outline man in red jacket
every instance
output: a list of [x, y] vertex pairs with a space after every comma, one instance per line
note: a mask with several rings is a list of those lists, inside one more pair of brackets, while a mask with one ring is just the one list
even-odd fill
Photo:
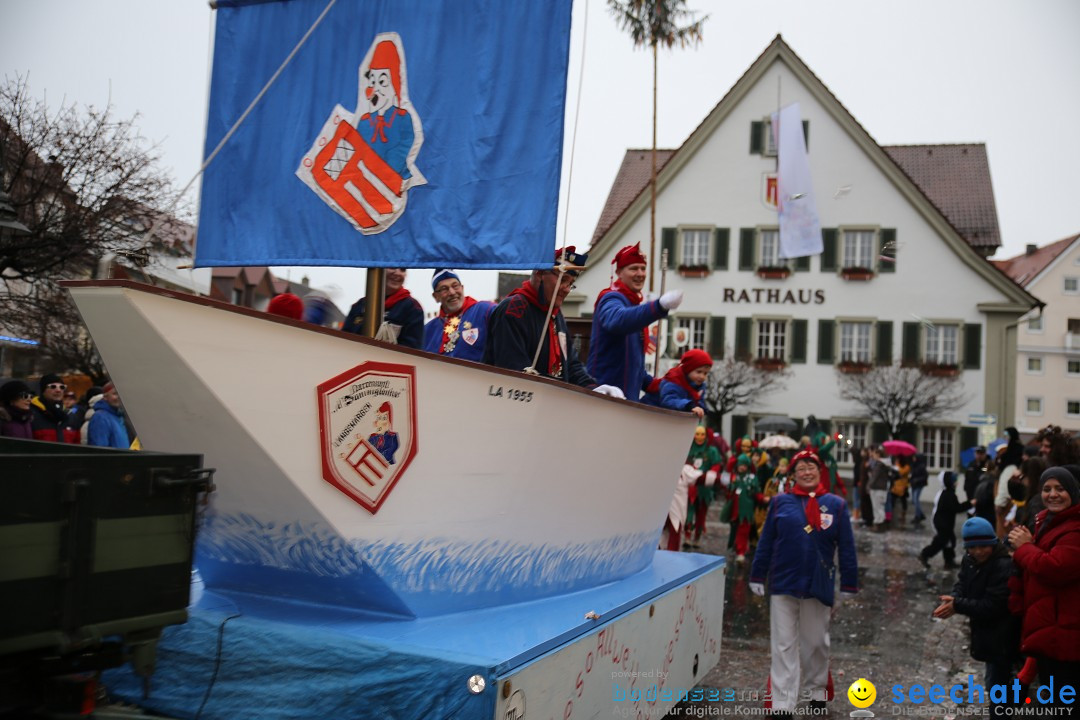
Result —
[[32, 430], [34, 439], [39, 440], [77, 444], [81, 443], [79, 429], [72, 426], [72, 416], [67, 413], [62, 402], [64, 393], [67, 387], [59, 375], [50, 373], [41, 377], [39, 384], [39, 396], [31, 401], [32, 415]]

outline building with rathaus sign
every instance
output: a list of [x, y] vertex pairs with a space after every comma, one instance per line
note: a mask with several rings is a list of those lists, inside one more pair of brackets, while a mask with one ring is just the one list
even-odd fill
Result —
[[[960, 376], [966, 399], [964, 407], [919, 425], [913, 438], [933, 469], [954, 467], [962, 449], [977, 442], [973, 416], [996, 414], [1001, 432], [1014, 418], [1016, 334], [1007, 330], [1040, 302], [987, 259], [1001, 243], [985, 147], [981, 144], [881, 146], [778, 36], [678, 149], [658, 151], [656, 218], [659, 240], [653, 269], [658, 273], [660, 247], [669, 250], [666, 287], [683, 289], [686, 298], [670, 323], [689, 344], [667, 352], [674, 357], [687, 347], [702, 347], [718, 358], [730, 352], [764, 367], [791, 369], [786, 387], [723, 419], [725, 437], [755, 432], [755, 419], [778, 414], [801, 420], [813, 414], [832, 431], [840, 431], [860, 445], [887, 439], [886, 430], [872, 422], [858, 406], [839, 397], [838, 376], [896, 362]], [[769, 123], [781, 87], [781, 104], [799, 103], [824, 242], [822, 255], [779, 260], [775, 185], [776, 159]], [[589, 265], [563, 309], [567, 316], [589, 317], [597, 293], [608, 285], [615, 252], [638, 241], [649, 254], [650, 150], [628, 150], [593, 236]]]

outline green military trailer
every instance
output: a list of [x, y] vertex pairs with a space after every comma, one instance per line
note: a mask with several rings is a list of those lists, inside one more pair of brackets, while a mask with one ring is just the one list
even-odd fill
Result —
[[197, 519], [206, 494], [211, 491], [213, 470], [202, 468], [202, 455], [143, 452], [0, 438], [0, 713], [88, 712], [93, 706], [97, 673], [130, 661], [148, 689], [157, 641], [164, 627], [186, 622]]

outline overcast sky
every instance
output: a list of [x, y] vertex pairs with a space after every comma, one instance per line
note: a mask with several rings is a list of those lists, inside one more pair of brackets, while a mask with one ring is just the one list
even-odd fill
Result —
[[[690, 0], [689, 6], [708, 15], [701, 47], [660, 53], [659, 146], [678, 147], [778, 33], [880, 144], [983, 142], [987, 145], [1003, 243], [998, 259], [1021, 253], [1026, 243], [1045, 244], [1080, 232], [1077, 170], [1080, 159], [1080, 0], [908, 0], [888, 3], [871, 0]], [[200, 164], [204, 133], [213, 11], [201, 0], [0, 0], [5, 39], [0, 45], [0, 65], [5, 75], [28, 74], [33, 93], [55, 105], [63, 100], [102, 106], [110, 100], [121, 117], [139, 112], [141, 133], [160, 144], [178, 186], [188, 183]], [[557, 245], [562, 243], [569, 159], [580, 74], [583, 27], [588, 14], [584, 72], [567, 228], [569, 244], [587, 246], [626, 148], [651, 144], [651, 66], [649, 53], [633, 48], [628, 37], [617, 28], [604, 0], [576, 0], [568, 84], [563, 194]], [[362, 294], [363, 269], [293, 269], [294, 281], [307, 272], [316, 283], [333, 283], [343, 288], [337, 302], [345, 307]], [[494, 294], [493, 271], [466, 274], [467, 289], [480, 298]], [[409, 288], [431, 309], [429, 271], [410, 272]]]

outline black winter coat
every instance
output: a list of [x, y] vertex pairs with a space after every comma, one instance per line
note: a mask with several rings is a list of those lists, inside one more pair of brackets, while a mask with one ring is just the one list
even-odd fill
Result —
[[936, 501], [932, 521], [935, 530], [940, 534], [951, 535], [955, 534], [956, 514], [965, 513], [970, 506], [966, 504], [962, 505], [959, 501], [953, 488], [946, 487], [941, 491]]
[[954, 608], [956, 612], [969, 617], [971, 638], [970, 653], [975, 660], [986, 662], [1009, 662], [1019, 653], [1019, 624], [1008, 608], [1009, 591], [1008, 582], [1014, 568], [1012, 560], [1004, 546], [999, 543], [990, 559], [978, 566], [969, 554], [964, 557], [957, 581], [953, 588]]

